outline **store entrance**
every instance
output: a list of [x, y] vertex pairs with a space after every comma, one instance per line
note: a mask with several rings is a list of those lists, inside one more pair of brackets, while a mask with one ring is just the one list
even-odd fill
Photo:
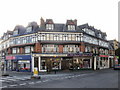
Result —
[[40, 69], [39, 68], [39, 64], [38, 66], [39, 60], [38, 62], [38, 57], [34, 57], [34, 68]]

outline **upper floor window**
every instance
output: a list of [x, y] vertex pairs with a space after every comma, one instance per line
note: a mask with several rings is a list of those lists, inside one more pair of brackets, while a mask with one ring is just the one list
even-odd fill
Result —
[[80, 45], [64, 45], [63, 48], [63, 52], [66, 53], [76, 53], [80, 51], [79, 46]]
[[30, 53], [30, 46], [26, 46], [25, 49], [25, 53]]
[[31, 32], [32, 31], [32, 27], [27, 27], [26, 32]]
[[75, 25], [68, 25], [68, 30], [75, 30]]
[[99, 32], [99, 38], [103, 37], [102, 36]]
[[52, 24], [46, 24], [46, 29], [49, 30], [53, 30], [54, 29], [54, 25]]
[[42, 52], [45, 53], [54, 53], [58, 52], [58, 49], [59, 51], [58, 45], [46, 44], [48, 45], [43, 45], [42, 48]]
[[17, 48], [12, 48], [12, 52], [13, 54], [17, 53]]
[[15, 30], [13, 33], [13, 35], [17, 35], [18, 34], [18, 30]]

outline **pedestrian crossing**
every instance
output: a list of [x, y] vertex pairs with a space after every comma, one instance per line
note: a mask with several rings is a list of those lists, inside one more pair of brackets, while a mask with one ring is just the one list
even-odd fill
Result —
[[0, 78], [0, 82], [5, 83], [6, 82], [19, 81], [29, 80], [30, 78], [30, 76], [24, 77], [19, 77], [21, 76], [17, 77], [19, 76], [11, 76], [13, 77], [7, 76], [9, 77], [4, 77]]

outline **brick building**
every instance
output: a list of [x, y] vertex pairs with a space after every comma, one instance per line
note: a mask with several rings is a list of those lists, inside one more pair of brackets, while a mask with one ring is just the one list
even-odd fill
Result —
[[35, 66], [36, 67], [37, 67], [39, 71], [47, 71], [47, 70], [51, 71], [55, 69], [62, 70], [66, 70], [73, 69], [71, 70], [78, 69], [95, 69], [93, 70], [100, 69], [109, 68], [109, 47], [110, 49], [108, 40], [106, 40], [106, 33], [105, 33], [100, 30], [98, 30], [93, 27], [86, 24], [81, 25], [77, 25], [77, 20], [67, 20], [65, 24], [55, 23], [54, 23], [52, 19], [46, 19], [46, 21], [42, 18], [41, 17], [40, 24], [39, 26], [36, 22], [33, 22], [29, 23], [27, 27], [21, 26], [22, 25], [17, 25], [11, 33], [2, 36], [1, 39], [2, 39], [0, 48], [1, 56], [6, 58], [3, 60], [6, 62], [7, 68], [8, 70], [25, 71], [33, 71]]

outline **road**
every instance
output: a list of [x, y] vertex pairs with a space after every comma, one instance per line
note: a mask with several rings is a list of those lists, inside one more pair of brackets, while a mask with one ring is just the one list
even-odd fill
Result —
[[39, 75], [41, 76], [41, 79], [37, 80], [30, 79], [31, 75], [17, 75], [5, 77], [2, 77], [0, 80], [2, 83], [2, 88], [118, 88], [118, 71], [116, 70], [108, 69], [104, 69], [106, 70], [89, 71], [85, 71], [85, 72], [83, 71], [67, 73], [48, 74]]

